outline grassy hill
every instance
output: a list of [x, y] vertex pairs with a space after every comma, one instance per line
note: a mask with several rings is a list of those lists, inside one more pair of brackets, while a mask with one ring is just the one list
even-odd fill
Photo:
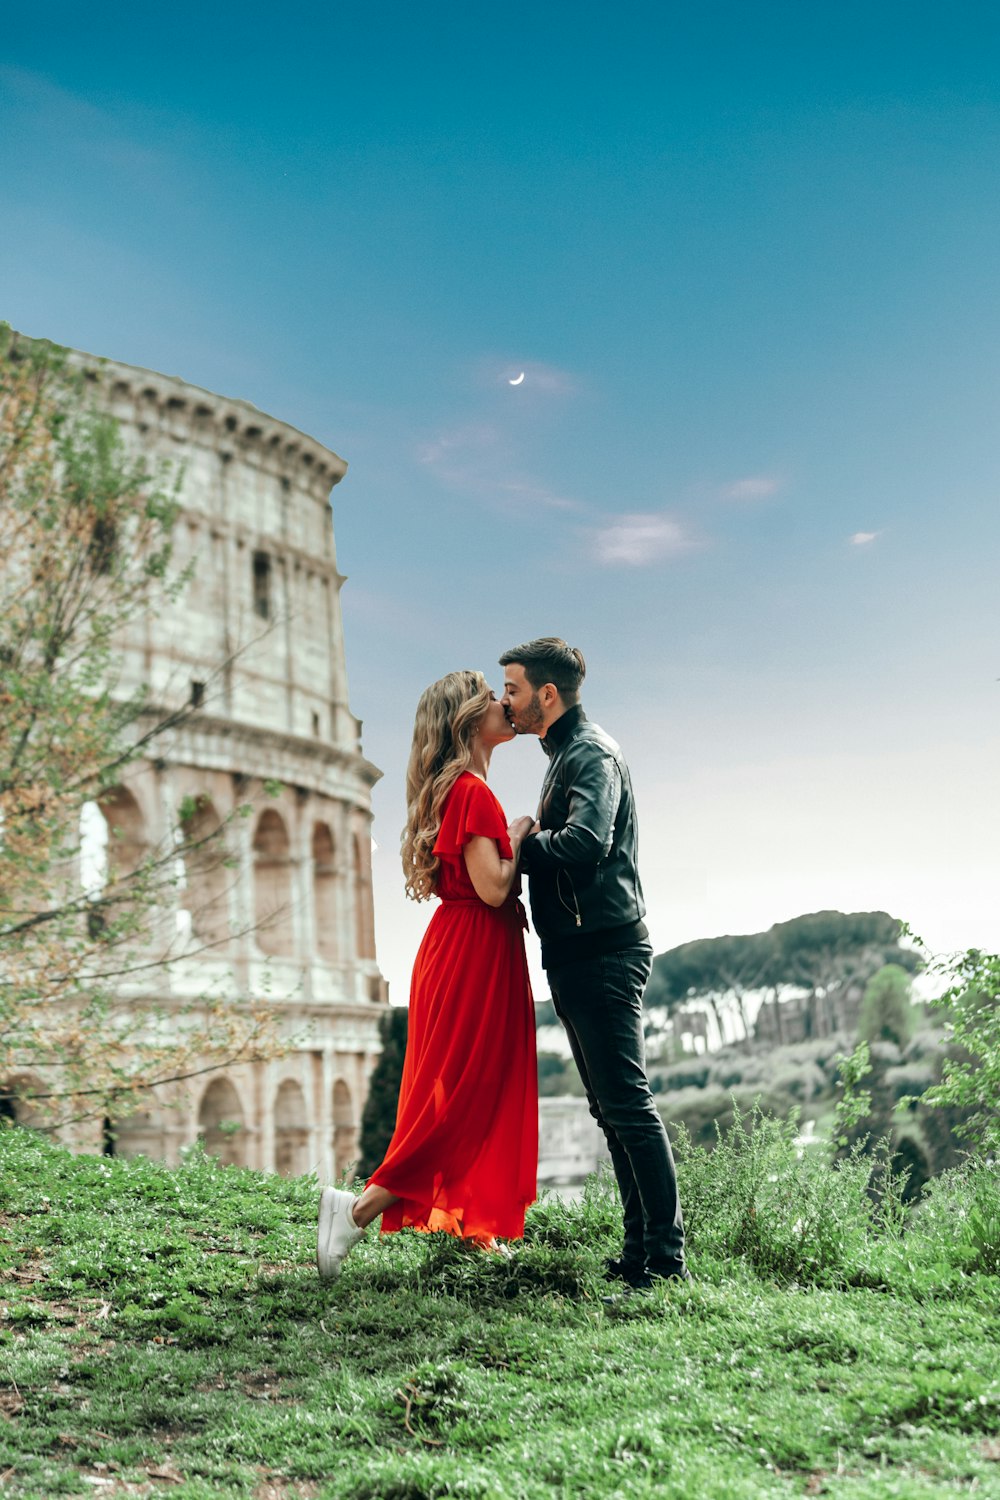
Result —
[[805, 1495], [895, 1497], [1000, 1496], [1000, 1185], [985, 1167], [946, 1178], [905, 1222], [893, 1200], [872, 1201], [869, 1162], [838, 1169], [795, 1153], [788, 1126], [740, 1121], [716, 1152], [682, 1151], [681, 1171], [695, 1281], [605, 1308], [600, 1257], [618, 1250], [616, 1194], [606, 1179], [593, 1181], [579, 1205], [547, 1199], [532, 1209], [525, 1243], [509, 1258], [477, 1252], [445, 1236], [368, 1236], [334, 1288], [319, 1285], [313, 1265], [316, 1184], [221, 1168], [196, 1152], [176, 1171], [150, 1162], [76, 1158], [19, 1129], [0, 1133], [0, 1490], [13, 1496], [100, 1495], [240, 1496], [416, 1500], [432, 1497], [670, 1497], [715, 1500]]

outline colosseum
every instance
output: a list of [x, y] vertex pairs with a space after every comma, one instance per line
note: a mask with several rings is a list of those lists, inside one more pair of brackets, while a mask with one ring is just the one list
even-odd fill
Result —
[[[348, 465], [320, 443], [243, 401], [219, 397], [176, 378], [75, 354], [130, 445], [152, 462], [166, 458], [180, 477], [181, 516], [175, 531], [175, 559], [192, 577], [175, 603], [123, 643], [121, 688], [128, 692], [145, 685], [151, 710], [184, 700], [193, 710], [176, 730], [155, 741], [155, 757], [129, 767], [126, 782], [92, 808], [105, 844], [112, 833], [120, 862], [162, 844], [187, 806], [186, 832], [197, 839], [222, 828], [228, 858], [189, 862], [177, 891], [175, 919], [186, 952], [157, 977], [155, 1000], [163, 1007], [231, 986], [275, 1009], [289, 1050], [271, 1060], [209, 1073], [173, 1098], [119, 1122], [103, 1145], [122, 1154], [144, 1153], [173, 1163], [197, 1139], [225, 1162], [291, 1174], [313, 1170], [330, 1180], [351, 1167], [358, 1155], [360, 1114], [379, 1047], [379, 1021], [388, 997], [375, 955], [371, 878], [371, 789], [381, 773], [362, 755], [359, 721], [350, 712], [330, 494]], [[232, 816], [249, 803], [251, 817]]]

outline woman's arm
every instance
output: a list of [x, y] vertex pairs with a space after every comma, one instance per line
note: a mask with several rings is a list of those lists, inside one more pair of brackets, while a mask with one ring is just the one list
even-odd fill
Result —
[[532, 825], [531, 818], [523, 817], [516, 820], [508, 830], [514, 857], [511, 861], [501, 857], [495, 840], [478, 834], [469, 839], [464, 848], [466, 867], [476, 893], [485, 903], [495, 907], [503, 905], [510, 893], [516, 874], [520, 847], [526, 833]]

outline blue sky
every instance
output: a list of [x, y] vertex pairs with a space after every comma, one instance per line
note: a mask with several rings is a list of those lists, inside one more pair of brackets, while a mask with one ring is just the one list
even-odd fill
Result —
[[[413, 705], [427, 681], [459, 665], [494, 671], [499, 650], [536, 633], [562, 633], [588, 656], [587, 709], [620, 739], [633, 766], [642, 823], [642, 862], [656, 947], [725, 930], [751, 930], [820, 906], [883, 907], [910, 920], [936, 947], [998, 943], [998, 630], [1000, 319], [1000, 12], [984, 5], [588, 5], [176, 6], [152, 17], [112, 2], [95, 12], [58, 2], [7, 16], [0, 44], [0, 313], [17, 327], [243, 397], [325, 440], [352, 465], [334, 497], [353, 707], [365, 722], [365, 750], [386, 773], [376, 793], [376, 892], [381, 962], [399, 999], [426, 914], [403, 902], [395, 857]], [[533, 741], [498, 751], [492, 781], [511, 814], [532, 808], [543, 763]]]

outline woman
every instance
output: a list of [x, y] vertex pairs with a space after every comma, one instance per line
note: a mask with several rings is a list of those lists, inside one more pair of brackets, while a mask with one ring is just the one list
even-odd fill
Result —
[[418, 706], [407, 776], [407, 820], [401, 848], [407, 895], [418, 901], [441, 898], [416, 957], [411, 984], [408, 1036], [395, 1131], [385, 1157], [360, 1197], [329, 1187], [321, 1195], [317, 1258], [320, 1277], [331, 1281], [368, 1224], [381, 1213], [383, 1233], [406, 1227], [447, 1231], [495, 1249], [495, 1236], [522, 1237], [525, 1209], [535, 1198], [537, 1158], [537, 1081], [532, 998], [525, 957], [517, 864], [521, 842], [533, 825], [527, 816], [508, 826], [499, 803], [485, 783], [493, 748], [515, 737], [504, 710], [479, 672], [452, 672], [426, 690]]

